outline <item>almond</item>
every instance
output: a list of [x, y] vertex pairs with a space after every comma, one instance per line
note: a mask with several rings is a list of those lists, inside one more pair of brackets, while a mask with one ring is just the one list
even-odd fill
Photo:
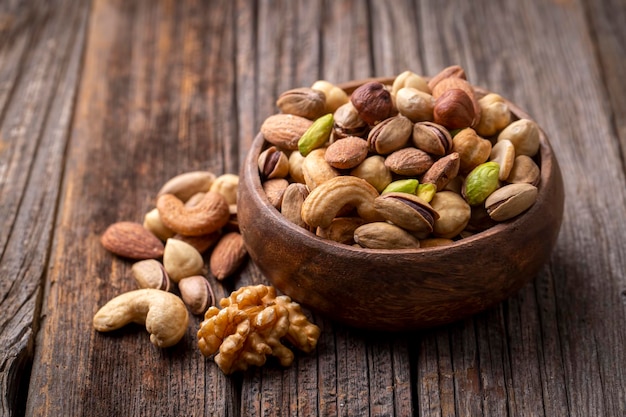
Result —
[[260, 129], [266, 140], [272, 144], [282, 149], [291, 150], [298, 150], [298, 142], [301, 137], [313, 123], [312, 121], [303, 117], [295, 115], [281, 113], [270, 116], [264, 121]]
[[247, 256], [247, 251], [241, 234], [236, 232], [231, 232], [224, 235], [217, 244], [210, 256], [210, 270], [217, 280], [221, 280], [233, 274], [241, 265]]
[[108, 227], [101, 237], [101, 244], [109, 251], [119, 256], [136, 260], [160, 258], [163, 254], [164, 250], [164, 245], [159, 239], [139, 223], [131, 222], [117, 222]]

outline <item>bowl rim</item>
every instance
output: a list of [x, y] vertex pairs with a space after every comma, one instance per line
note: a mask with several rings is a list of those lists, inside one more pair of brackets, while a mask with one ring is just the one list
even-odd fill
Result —
[[[441, 252], [462, 251], [466, 248], [491, 237], [506, 233], [512, 228], [518, 228], [534, 215], [542, 215], [538, 212], [542, 206], [541, 202], [547, 198], [547, 185], [558, 169], [558, 162], [546, 134], [538, 123], [540, 146], [537, 156], [540, 169], [540, 180], [538, 184], [537, 201], [529, 209], [512, 219], [498, 223], [487, 229], [461, 239], [455, 240], [447, 245], [404, 249], [372, 249], [348, 245], [323, 238], [287, 220], [270, 202], [263, 190], [260, 176], [258, 170], [258, 158], [263, 149], [269, 145], [260, 131], [254, 138], [242, 168], [248, 170], [247, 175], [252, 181], [254, 193], [250, 193], [251, 196], [261, 202], [264, 207], [268, 209], [268, 214], [293, 232], [308, 238], [313, 238], [318, 244], [327, 245], [334, 250], [338, 250], [351, 256], [356, 254], [399, 255], [411, 255], [424, 256]], [[394, 79], [386, 76], [352, 81], [337, 85], [348, 93], [364, 83], [374, 81], [387, 84]], [[518, 119], [525, 119], [534, 120], [521, 108], [503, 96], [511, 112]], [[491, 92], [483, 88], [472, 85], [480, 97]]]

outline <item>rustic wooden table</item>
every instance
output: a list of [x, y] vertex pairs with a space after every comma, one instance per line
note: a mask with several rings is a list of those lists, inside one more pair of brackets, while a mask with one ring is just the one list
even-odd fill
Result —
[[[447, 416], [622, 416], [626, 414], [626, 118], [626, 4], [624, 0], [384, 1], [246, 1], [2, 0], [0, 4], [0, 410], [2, 416], [250, 416], [254, 415]], [[138, 326], [103, 336], [91, 328], [92, 315], [108, 299], [135, 286], [128, 277], [130, 264], [105, 252], [98, 241], [106, 226], [118, 220], [140, 220], [154, 204], [153, 196], [164, 181], [181, 172], [204, 168], [219, 173], [236, 173], [263, 119], [274, 112], [277, 93], [323, 78], [337, 83], [372, 76], [392, 76], [407, 69], [430, 76], [449, 64], [462, 64], [473, 83], [496, 91], [520, 105], [539, 122], [551, 139], [565, 179], [565, 213], [557, 246], [540, 274], [514, 297], [481, 314], [444, 327], [408, 334], [374, 334], [345, 327], [323, 317], [311, 316], [323, 330], [315, 353], [297, 355], [294, 365], [284, 370], [275, 363], [228, 377], [198, 352], [195, 335], [200, 319], [194, 318], [181, 344], [161, 351], [150, 344], [146, 333]], [[215, 287], [219, 295], [263, 279], [250, 263], [235, 280]]]

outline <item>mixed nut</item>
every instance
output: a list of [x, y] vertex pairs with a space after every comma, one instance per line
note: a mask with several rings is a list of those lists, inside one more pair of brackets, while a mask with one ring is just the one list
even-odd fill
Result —
[[[216, 175], [207, 171], [193, 171], [178, 175], [164, 184], [156, 195], [156, 207], [145, 214], [143, 223], [124, 221], [111, 224], [101, 236], [101, 243], [109, 251], [124, 258], [136, 261], [131, 268], [131, 274], [139, 289], [118, 295], [98, 310], [93, 319], [94, 329], [103, 332], [114, 330], [132, 322], [145, 325], [152, 343], [159, 347], [167, 347], [177, 344], [186, 333], [189, 322], [189, 314], [205, 316], [197, 333], [199, 349], [206, 356], [212, 356], [224, 374], [246, 369], [251, 365], [262, 365], [267, 355], [277, 356], [283, 365], [290, 365], [295, 355], [281, 342], [283, 338], [306, 353], [315, 348], [320, 331], [301, 311], [299, 305], [286, 296], [276, 294], [276, 290], [270, 286], [243, 286], [218, 303], [224, 309], [218, 309], [207, 271], [214, 280], [222, 281], [233, 275], [247, 259], [247, 251], [237, 225], [237, 200], [238, 176], [233, 174]], [[246, 341], [239, 345], [231, 343], [236, 337]]]
[[428, 80], [410, 71], [400, 74], [388, 85], [375, 81], [366, 82], [349, 94], [325, 81], [318, 81], [309, 88], [299, 88], [284, 92], [276, 102], [279, 112], [268, 117], [260, 129], [266, 143], [258, 159], [259, 174], [268, 201], [290, 221], [324, 238], [365, 248], [390, 249], [428, 247], [448, 244], [518, 216], [535, 204], [540, 177], [538, 157], [540, 145], [540, 129], [534, 121], [515, 117], [505, 99], [495, 93], [484, 93], [469, 83], [462, 68], [454, 64]]

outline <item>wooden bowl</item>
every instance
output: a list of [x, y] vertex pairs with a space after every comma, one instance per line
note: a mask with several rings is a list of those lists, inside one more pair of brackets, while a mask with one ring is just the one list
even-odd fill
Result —
[[[273, 285], [299, 303], [333, 320], [355, 327], [374, 330], [399, 331], [422, 329], [460, 320], [505, 300], [533, 278], [548, 259], [556, 241], [563, 215], [564, 193], [561, 173], [555, 156], [545, 133], [541, 131], [540, 150], [537, 160], [542, 171], [536, 203], [524, 214], [448, 246], [406, 250], [376, 250], [356, 248], [320, 238], [288, 221], [270, 204], [263, 191], [257, 165], [258, 158], [266, 143], [261, 133], [254, 140], [240, 172], [238, 219], [241, 231], [251, 258]], [[512, 112], [519, 118], [531, 118], [514, 104], [509, 103]], [[341, 85], [349, 93], [368, 79]], [[391, 79], [375, 79], [389, 84]]]

